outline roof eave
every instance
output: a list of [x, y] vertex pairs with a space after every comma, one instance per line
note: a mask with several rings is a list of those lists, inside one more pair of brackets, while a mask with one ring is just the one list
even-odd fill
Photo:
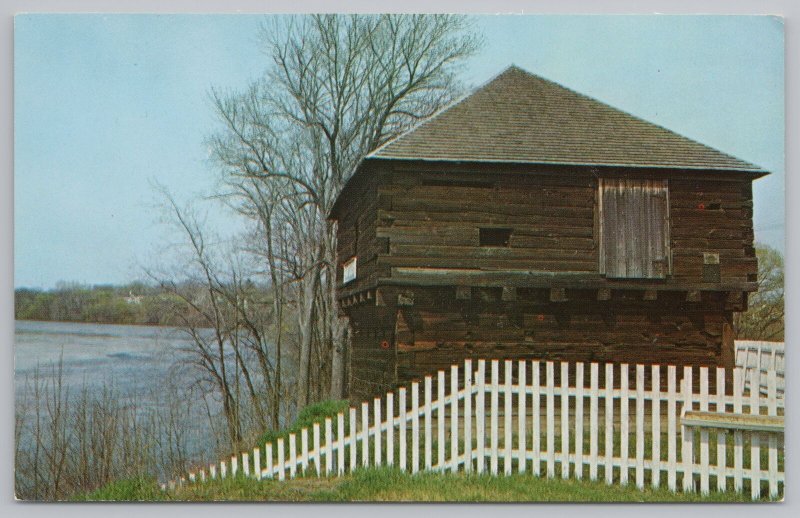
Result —
[[370, 154], [364, 159], [375, 160], [406, 161], [439, 162], [444, 163], [501, 163], [505, 164], [538, 165], [578, 166], [587, 167], [608, 167], [675, 170], [701, 170], [725, 172], [739, 172], [752, 174], [762, 177], [772, 173], [758, 166], [746, 167], [726, 167], [703, 165], [665, 164], [639, 164], [604, 162], [553, 161], [543, 160], [497, 159], [488, 159], [457, 157], [426, 157], [422, 156], [416, 157], [386, 156]]

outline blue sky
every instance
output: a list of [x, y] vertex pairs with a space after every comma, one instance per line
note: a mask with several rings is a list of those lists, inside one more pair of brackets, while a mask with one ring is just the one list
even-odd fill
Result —
[[[152, 181], [160, 181], [182, 201], [213, 190], [215, 174], [203, 141], [216, 126], [207, 96], [210, 87], [242, 88], [269, 64], [256, 40], [262, 15], [23, 15], [15, 18], [15, 286], [52, 287], [60, 280], [90, 283], [120, 283], [142, 276], [138, 264], [147, 264], [170, 237], [168, 228], [160, 223]], [[672, 130], [770, 170], [773, 174], [754, 183], [756, 239], [784, 250], [784, 118], [783, 25], [778, 19], [764, 17], [672, 16], [476, 16], [476, 26], [484, 35], [485, 47], [465, 65], [463, 78], [467, 85], [480, 85], [512, 63]], [[211, 223], [223, 232], [236, 229], [236, 222], [220, 208], [210, 213]]]

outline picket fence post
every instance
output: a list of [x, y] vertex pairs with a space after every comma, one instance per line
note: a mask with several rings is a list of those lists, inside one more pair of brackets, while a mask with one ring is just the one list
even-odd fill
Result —
[[[768, 441], [768, 466], [769, 494], [770, 498], [776, 498], [778, 495], [778, 436], [774, 433], [770, 433]], [[767, 376], [767, 402], [768, 406], [767, 410], [769, 416], [777, 416], [777, 379], [774, 362], [774, 355], [773, 357], [773, 369], [769, 370]], [[773, 356], [775, 350], [773, 348]]]
[[570, 468], [569, 458], [570, 446], [570, 436], [569, 432], [570, 428], [569, 417], [569, 364], [566, 362], [561, 362], [560, 368], [561, 382], [561, 473], [561, 477], [565, 479], [569, 478]]
[[[709, 459], [709, 431], [704, 428], [700, 430], [700, 488], [701, 494], [706, 495], [710, 493]], [[700, 400], [699, 411], [708, 411], [709, 405], [709, 392], [708, 367], [700, 367]]]
[[412, 384], [412, 473], [417, 473], [419, 470], [419, 383], [415, 381]]
[[444, 370], [439, 370], [437, 374], [437, 400], [436, 404], [437, 422], [437, 463], [440, 470], [443, 468], [445, 460], [445, 374]]
[[329, 417], [325, 417], [325, 424], [325, 475], [329, 477], [333, 469], [332, 446], [333, 439], [332, 426], [332, 419]]
[[[727, 466], [726, 441], [727, 434], [725, 430], [717, 430], [717, 460], [716, 464], [717, 470], [717, 490], [721, 492], [726, 491], [727, 485], [727, 475], [728, 471]], [[726, 412], [725, 397], [725, 368], [716, 368], [716, 390], [717, 388], [716, 409], [717, 412]]]
[[[751, 432], [751, 453], [750, 457], [751, 465], [750, 479], [751, 483], [751, 497], [754, 501], [760, 498], [760, 484], [761, 480], [760, 469], [760, 434], [757, 432]], [[750, 390], [750, 414], [755, 415], [760, 415], [760, 364], [759, 367], [752, 372]], [[761, 345], [759, 345], [759, 361], [761, 352]]]
[[661, 472], [661, 403], [662, 397], [660, 375], [660, 365], [655, 364], [651, 368], [651, 434], [652, 438], [651, 459], [652, 464], [651, 473], [651, 483], [653, 488], [658, 488], [660, 484]]
[[296, 465], [297, 461], [296, 456], [296, 435], [293, 433], [289, 433], [289, 460], [290, 464], [289, 468], [290, 472], [290, 478], [295, 478], [296, 474]]
[[381, 426], [382, 422], [381, 417], [381, 400], [378, 398], [374, 398], [374, 423], [375, 433], [374, 440], [374, 465], [378, 467], [382, 466], [382, 439]]
[[344, 414], [340, 412], [337, 416], [337, 475], [343, 475], [345, 471], [345, 437]]
[[405, 472], [407, 468], [407, 454], [406, 450], [407, 446], [407, 439], [406, 430], [407, 426], [406, 407], [406, 388], [402, 386], [399, 390], [399, 400], [398, 404], [399, 410], [399, 466], [401, 471]]
[[458, 469], [459, 443], [458, 437], [459, 421], [459, 410], [458, 412], [459, 401], [458, 396], [459, 368], [456, 364], [451, 366], [450, 386], [451, 406], [450, 425], [450, 435], [451, 449], [450, 453], [451, 461], [450, 465], [451, 471], [456, 472]]
[[[683, 490], [691, 493], [694, 489], [693, 479], [694, 471], [694, 464], [693, 460], [694, 450], [694, 427], [682, 426], [682, 453], [681, 458], [683, 466]], [[692, 391], [693, 387], [692, 382], [692, 367], [684, 366], [683, 389], [683, 413], [692, 410]]]
[[301, 470], [304, 475], [308, 472], [309, 446], [308, 429], [304, 427], [301, 431]]
[[622, 363], [620, 366], [620, 422], [621, 427], [620, 436], [620, 483], [627, 486], [629, 474], [628, 469], [629, 457], [629, 375], [628, 364]]
[[518, 471], [523, 474], [526, 470], [527, 458], [526, 431], [527, 411], [526, 407], [527, 395], [526, 361], [521, 359], [518, 363]]
[[[743, 432], [737, 429], [734, 434], [734, 490], [741, 493], [743, 489], [743, 461], [744, 441]], [[743, 411], [743, 398], [744, 376], [746, 372], [739, 368], [735, 368], [733, 378], [733, 412], [741, 414]]]
[[476, 426], [477, 454], [476, 469], [478, 474], [483, 473], [485, 464], [485, 423], [484, 419], [485, 411], [485, 360], [479, 360], [478, 367], [476, 385], [477, 385], [476, 404], [475, 415], [476, 413]]
[[674, 492], [677, 490], [677, 434], [676, 430], [677, 424], [677, 418], [676, 389], [677, 367], [670, 364], [667, 368], [667, 380], [668, 384], [667, 391], [668, 445], [668, 454], [667, 461], [668, 465], [667, 472], [667, 485], [669, 489]]
[[604, 447], [605, 461], [604, 473], [606, 484], [613, 484], [614, 434], [614, 396], [613, 398], [614, 373], [613, 364], [607, 363], [605, 367], [605, 445]]
[[357, 443], [357, 411], [355, 407], [349, 407], [349, 433], [348, 437], [349, 441], [349, 454], [350, 452], [349, 466], [351, 474], [356, 469], [357, 465], [358, 452]]
[[598, 389], [599, 383], [599, 365], [593, 361], [590, 365], [590, 422], [589, 426], [590, 430], [589, 459], [589, 478], [596, 481], [598, 474], [598, 399], [599, 393]]
[[555, 475], [555, 448], [554, 444], [555, 440], [554, 421], [554, 387], [555, 383], [554, 376], [554, 363], [549, 360], [546, 364], [546, 440], [547, 477], [552, 479]]
[[512, 373], [513, 363], [510, 359], [505, 361], [504, 386], [504, 459], [503, 463], [504, 467], [504, 475], [510, 475], [512, 471], [512, 437], [513, 433], [512, 426]]
[[491, 406], [490, 415], [490, 473], [495, 476], [498, 471], [498, 450], [499, 446], [498, 431], [498, 416], [499, 410], [498, 406], [499, 390], [499, 364], [498, 360], [492, 360], [491, 365], [491, 373], [490, 402]]
[[636, 364], [636, 443], [635, 448], [636, 458], [635, 471], [637, 488], [644, 489], [644, 390], [645, 388], [644, 365]]
[[362, 467], [369, 467], [369, 404], [365, 402], [362, 405], [361, 419], [362, 439]]
[[464, 363], [464, 438], [465, 470], [468, 473], [472, 471], [472, 459], [474, 455], [472, 445], [472, 362], [468, 358]]
[[322, 473], [321, 454], [320, 423], [314, 423], [313, 426], [314, 456], [315, 468], [317, 477], [320, 477]]
[[424, 417], [424, 466], [426, 470], [430, 470], [432, 466], [432, 376], [424, 376], [424, 405], [423, 409]]
[[[584, 406], [584, 363], [579, 361], [576, 365], [576, 379], [575, 388], [576, 392], [575, 399], [575, 464], [574, 471], [576, 479], [582, 479], [583, 473], [584, 458], [583, 460], [584, 418], [583, 414]], [[590, 434], [591, 432], [591, 410], [590, 408]], [[595, 427], [598, 426], [596, 422], [597, 418], [595, 416]]]
[[532, 393], [532, 446], [533, 452], [532, 467], [534, 475], [540, 476], [541, 470], [541, 398], [540, 365], [539, 361], [533, 361], [531, 372], [532, 377], [531, 381]]
[[282, 481], [285, 479], [285, 462], [284, 439], [280, 437], [277, 441], [278, 457], [277, 456], [278, 466], [278, 479]]
[[394, 465], [394, 444], [395, 440], [394, 427], [394, 396], [393, 392], [388, 392], [386, 398], [387, 426], [387, 465], [390, 467]]
[[265, 446], [265, 460], [266, 478], [273, 478], [273, 458], [272, 443], [267, 443]]

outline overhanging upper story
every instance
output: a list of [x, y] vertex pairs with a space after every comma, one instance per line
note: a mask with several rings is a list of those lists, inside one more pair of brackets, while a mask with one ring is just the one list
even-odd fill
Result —
[[755, 290], [757, 268], [753, 244], [752, 182], [766, 171], [526, 72], [512, 67], [473, 93], [416, 128], [373, 152], [364, 160], [341, 193], [330, 215], [338, 222], [339, 298], [352, 297], [381, 285], [642, 290], [745, 292]]

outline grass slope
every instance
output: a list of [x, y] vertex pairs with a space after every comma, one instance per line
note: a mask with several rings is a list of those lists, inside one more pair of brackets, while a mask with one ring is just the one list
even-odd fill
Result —
[[729, 493], [713, 493], [704, 497], [698, 494], [673, 493], [665, 489], [647, 488], [643, 490], [598, 482], [539, 478], [528, 474], [505, 476], [423, 473], [412, 475], [388, 468], [362, 469], [341, 478], [301, 478], [283, 481], [268, 480], [258, 481], [242, 477], [187, 485], [172, 492], [160, 492], [155, 481], [135, 480], [118, 482], [77, 498], [83, 501], [266, 501], [289, 502], [563, 502], [749, 502], [748, 495]]

